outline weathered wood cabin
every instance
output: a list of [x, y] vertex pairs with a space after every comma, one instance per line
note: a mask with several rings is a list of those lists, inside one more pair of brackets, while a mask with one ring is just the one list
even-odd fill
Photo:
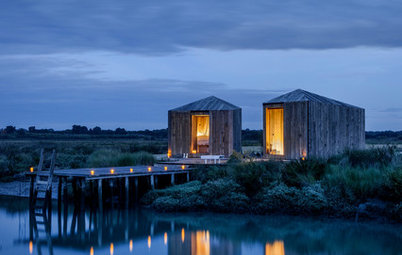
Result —
[[241, 152], [242, 112], [240, 108], [214, 96], [211, 96], [200, 100], [168, 111], [168, 155], [173, 156], [179, 156], [188, 153], [190, 157], [196, 157], [202, 155], [219, 155], [230, 156], [235, 151]]
[[297, 159], [303, 157], [320, 157], [327, 158], [331, 156], [342, 152], [346, 149], [357, 149], [364, 148], [365, 144], [365, 110], [360, 108], [299, 89], [275, 98], [267, 102], [263, 103], [263, 136], [264, 154], [269, 157], [285, 159]]

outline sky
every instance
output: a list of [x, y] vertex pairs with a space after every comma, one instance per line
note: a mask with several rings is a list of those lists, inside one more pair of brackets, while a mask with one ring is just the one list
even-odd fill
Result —
[[30, 126], [60, 130], [70, 128], [74, 124], [113, 129], [120, 127], [130, 130], [167, 128], [167, 110], [213, 95], [243, 108], [243, 128], [262, 129], [262, 103], [280, 95], [299, 88], [361, 107], [366, 108], [366, 130], [402, 130], [402, 0], [356, 0], [318, 1], [309, 0], [253, 1], [171, 0], [167, 1], [97, 0], [92, 1], [72, 0], [59, 1], [49, 0], [6, 0], [0, 2], [0, 127], [11, 125], [26, 128]]

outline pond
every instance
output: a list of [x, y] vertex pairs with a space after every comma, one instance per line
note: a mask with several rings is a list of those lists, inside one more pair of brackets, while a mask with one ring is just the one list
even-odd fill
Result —
[[117, 209], [100, 212], [80, 209], [72, 205], [68, 207], [66, 213], [57, 213], [57, 204], [53, 205], [51, 220], [41, 224], [37, 221], [37, 235], [29, 214], [28, 199], [0, 197], [0, 254], [115, 254], [146, 254], [221, 255], [232, 254], [241, 255], [324, 254], [402, 254], [402, 229], [401, 225], [383, 224], [370, 222], [356, 223], [349, 221], [283, 216], [261, 216], [203, 213], [187, 213], [173, 214], [157, 213], [151, 210], [142, 209], [122, 210]]

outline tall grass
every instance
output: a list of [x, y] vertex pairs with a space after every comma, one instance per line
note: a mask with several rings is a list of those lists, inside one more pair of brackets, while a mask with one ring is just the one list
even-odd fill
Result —
[[117, 166], [122, 166], [145, 165], [150, 165], [154, 164], [155, 160], [152, 154], [146, 152], [124, 153], [120, 153], [116, 151], [112, 150], [98, 150], [91, 154], [87, 161], [87, 167], [94, 167]]

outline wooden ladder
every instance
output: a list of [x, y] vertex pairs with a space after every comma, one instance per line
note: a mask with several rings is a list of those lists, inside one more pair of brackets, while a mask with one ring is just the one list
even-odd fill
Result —
[[[31, 208], [30, 213], [31, 221], [33, 229], [35, 241], [38, 250], [38, 254], [42, 254], [41, 249], [42, 240], [44, 240], [40, 238], [40, 232], [44, 232], [46, 236], [45, 237], [49, 251], [49, 254], [53, 254], [53, 251], [51, 237], [51, 210], [52, 202], [51, 204], [52, 194], [52, 182], [55, 164], [56, 153], [54, 149], [52, 152], [50, 166], [46, 172], [44, 169], [44, 151], [45, 150], [41, 149], [40, 156], [40, 160], [38, 165], [36, 177], [34, 183], [33, 191], [33, 195], [31, 198]], [[43, 228], [38, 228], [38, 226], [43, 226]]]

